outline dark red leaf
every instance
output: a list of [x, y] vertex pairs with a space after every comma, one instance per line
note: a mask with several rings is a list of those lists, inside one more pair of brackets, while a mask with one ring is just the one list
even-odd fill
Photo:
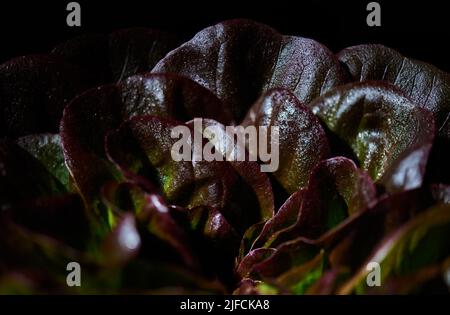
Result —
[[[274, 173], [275, 178], [279, 181], [285, 190], [290, 194], [307, 185], [308, 179], [314, 167], [329, 154], [329, 148], [325, 133], [318, 120], [309, 109], [300, 102], [295, 95], [287, 90], [279, 89], [273, 89], [264, 94], [249, 110], [243, 122], [243, 126], [266, 126], [271, 128], [278, 127], [279, 137], [278, 145], [279, 149], [279, 167]], [[273, 144], [274, 140], [268, 135], [269, 143]], [[271, 136], [271, 130], [267, 133]], [[259, 134], [260, 138], [264, 134]]]
[[344, 49], [338, 55], [339, 60], [345, 64], [354, 80], [361, 81], [378, 80], [382, 80], [393, 84], [399, 88], [415, 103], [431, 111], [435, 115], [437, 129], [440, 135], [450, 138], [450, 127], [449, 120], [450, 104], [448, 100], [450, 97], [450, 75], [427, 63], [409, 58], [390, 48], [380, 45], [359, 45]]
[[434, 137], [434, 121], [430, 112], [412, 101], [396, 88], [388, 83], [378, 82], [350, 84], [337, 88], [317, 99], [309, 105], [317, 115], [321, 118], [331, 131], [335, 133], [352, 148], [360, 163], [361, 167], [369, 173], [373, 180], [382, 185], [389, 192], [418, 188], [422, 184], [427, 160]]
[[189, 41], [171, 52], [156, 65], [152, 72], [170, 72], [179, 74], [190, 78], [212, 91], [223, 101], [233, 107], [231, 108], [237, 123], [244, 117], [249, 106], [257, 100], [259, 96], [271, 88], [282, 87], [292, 91], [301, 101], [306, 103], [333, 87], [343, 83], [345, 75], [338, 61], [328, 49], [314, 40], [291, 36], [282, 36], [270, 27], [248, 20], [229, 20], [207, 28], [199, 32]]

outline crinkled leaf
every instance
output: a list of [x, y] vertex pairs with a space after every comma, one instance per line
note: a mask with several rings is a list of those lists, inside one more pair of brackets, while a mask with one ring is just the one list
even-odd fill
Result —
[[[196, 203], [196, 199], [202, 194], [190, 194], [191, 190], [195, 188], [194, 183], [196, 175], [192, 161], [175, 161], [171, 155], [171, 150], [177, 139], [171, 138], [171, 129], [177, 126], [185, 126], [182, 122], [164, 119], [153, 116], [137, 116], [123, 123], [120, 128], [109, 133], [106, 142], [106, 147], [109, 158], [126, 176], [136, 174], [159, 187], [168, 201], [174, 204], [191, 207], [205, 205], [222, 208], [222, 191], [226, 191], [227, 184], [223, 190], [218, 188], [202, 198], [206, 201], [210, 200], [210, 204]], [[208, 192], [209, 188], [200, 186], [199, 189]], [[198, 175], [202, 177], [202, 169], [199, 169]], [[183, 204], [183, 197], [188, 198]], [[227, 177], [224, 178], [226, 184]], [[206, 163], [202, 164], [207, 167]], [[210, 167], [218, 166], [217, 164]]]
[[[415, 217], [398, 229], [394, 231], [383, 239], [373, 253], [367, 260], [369, 262], [376, 262], [380, 264], [381, 276], [382, 282], [392, 276], [399, 276], [412, 274], [422, 267], [442, 261], [450, 254], [450, 206], [446, 204], [441, 204], [433, 207]], [[363, 264], [361, 269], [356, 273], [352, 279], [341, 287], [340, 292], [345, 293], [355, 290], [358, 292], [364, 292], [367, 287], [365, 279], [368, 272]]]
[[259, 222], [255, 224], [254, 224], [247, 229], [244, 233], [242, 237], [240, 246], [239, 250], [239, 254], [237, 258], [237, 263], [239, 263], [251, 249], [255, 241], [260, 234], [265, 225], [265, 222]]
[[74, 184], [91, 210], [99, 225], [97, 229], [101, 237], [111, 228], [111, 214], [101, 206], [99, 195], [100, 189], [104, 183], [117, 177], [115, 169], [107, 160], [104, 151], [104, 135], [112, 128], [118, 126], [121, 120], [120, 113], [120, 98], [114, 86], [104, 86], [86, 92], [76, 98], [65, 108], [61, 124], [61, 140], [63, 148], [65, 162], [73, 179]]
[[199, 206], [188, 211], [188, 216], [192, 229], [200, 232], [207, 238], [218, 246], [225, 245], [236, 247], [237, 235], [232, 226], [228, 223], [226, 219], [217, 209], [205, 206]]
[[341, 240], [331, 251], [329, 257], [330, 263], [332, 267], [341, 268], [348, 268], [348, 271], [353, 271], [361, 265], [377, 244], [377, 242], [388, 234], [397, 229], [403, 224], [429, 206], [430, 202], [421, 189], [416, 189], [403, 192], [392, 195], [383, 195], [372, 208], [362, 213], [355, 221]]
[[[269, 279], [276, 278], [285, 273], [296, 270], [302, 270], [302, 265], [311, 263], [312, 259], [323, 250], [329, 251], [354, 229], [360, 225], [364, 212], [362, 211], [348, 218], [338, 226], [325, 233], [320, 237], [316, 239], [311, 239], [303, 237], [299, 237], [292, 239], [283, 240], [281, 244], [277, 246], [274, 252], [267, 258], [261, 261], [255, 260], [254, 264], [251, 257], [246, 257], [241, 261], [246, 261], [245, 269], [247, 274], [251, 274], [258, 278]], [[302, 292], [322, 275], [322, 268], [320, 271], [310, 278], [307, 274], [305, 278], [301, 277], [298, 283], [302, 288]], [[281, 285], [272, 281], [279, 289], [283, 289]], [[257, 248], [258, 251], [262, 248]], [[302, 276], [305, 273], [301, 272]], [[307, 286], [302, 286], [307, 283]], [[311, 266], [317, 264], [313, 263]], [[302, 282], [304, 280], [307, 282]]]
[[328, 128], [344, 140], [353, 150], [363, 169], [368, 171], [370, 175], [374, 180], [383, 185], [388, 192], [392, 192], [416, 188], [422, 185], [427, 159], [434, 137], [434, 122], [431, 113], [427, 110], [422, 108], [405, 96], [393, 86], [382, 82], [361, 83], [350, 84], [334, 89], [310, 104], [314, 112], [324, 121]]
[[[278, 127], [279, 137], [279, 142], [275, 143], [271, 136], [271, 131], [268, 132], [268, 143], [274, 144], [278, 144], [279, 150], [279, 163], [278, 168], [274, 173], [275, 178], [279, 181], [286, 191], [290, 194], [307, 185], [307, 182], [313, 168], [323, 159], [327, 157], [329, 150], [327, 139], [318, 119], [314, 116], [312, 112], [297, 99], [296, 96], [287, 90], [277, 89], [273, 89], [264, 94], [249, 110], [243, 122], [243, 126], [266, 126], [270, 128]], [[260, 132], [259, 137], [264, 135]]]
[[367, 173], [357, 168], [353, 161], [344, 157], [336, 157], [321, 162], [314, 170], [310, 178], [303, 206], [305, 209], [309, 207], [318, 209], [322, 209], [327, 212], [318, 223], [322, 221], [326, 230], [333, 228], [341, 222], [347, 217], [365, 210], [376, 201], [376, 191], [373, 183]]
[[227, 107], [213, 94], [205, 88], [191, 80], [171, 74], [143, 74], [129, 77], [117, 85], [121, 94], [123, 106], [122, 112], [124, 117], [131, 117], [139, 115], [151, 115], [166, 118], [171, 118], [185, 122], [196, 117], [210, 118], [218, 121], [222, 123], [228, 123], [232, 121], [232, 116]]
[[61, 123], [61, 136], [66, 162], [79, 190], [88, 201], [92, 201], [98, 193], [98, 188], [107, 181], [115, 178], [114, 172], [104, 153], [104, 138], [107, 132], [118, 127], [121, 122], [132, 116], [144, 114], [150, 114], [163, 117], [172, 117], [189, 120], [197, 115], [209, 116], [224, 121], [228, 120], [227, 115], [218, 99], [208, 91], [190, 80], [171, 75], [138, 75], [129, 78], [116, 86], [109, 85], [90, 90], [76, 98], [66, 107]]
[[274, 278], [295, 267], [308, 262], [316, 256], [320, 251], [320, 247], [313, 241], [303, 238], [299, 238], [294, 240], [286, 242], [279, 246], [271, 256], [263, 261], [255, 264], [251, 270], [255, 274], [265, 278]]
[[17, 140], [18, 145], [27, 151], [43, 164], [47, 171], [55, 177], [65, 186], [67, 190], [70, 190], [70, 176], [67, 168], [65, 164], [60, 135], [58, 134], [37, 134], [35, 135], [30, 135], [22, 137]]
[[254, 265], [263, 261], [270, 257], [276, 250], [273, 248], [258, 248], [256, 249], [251, 251], [242, 259], [237, 267], [236, 272], [243, 278], [247, 277], [250, 273], [252, 270]]
[[188, 161], [175, 161], [171, 155], [172, 146], [179, 140], [171, 137], [171, 129], [177, 126], [186, 126], [179, 122], [159, 118], [152, 116], [136, 116], [126, 122], [117, 130], [109, 134], [106, 143], [109, 159], [114, 162], [126, 177], [136, 179], [136, 174], [142, 182], [150, 182], [157, 186], [170, 203], [189, 208], [200, 206], [208, 206], [218, 208], [230, 224], [240, 233], [253, 223], [261, 220], [261, 213], [257, 206], [252, 208], [242, 207], [237, 201], [242, 201], [243, 191], [248, 199], [257, 205], [258, 203], [251, 186], [245, 185], [245, 179], [235, 172], [231, 164], [224, 161], [200, 161], [196, 162]]
[[[259, 235], [254, 242], [249, 253], [241, 262], [240, 268], [246, 271], [246, 275], [252, 270], [255, 253], [259, 253], [258, 248], [278, 248], [274, 256], [279, 256], [278, 249], [283, 248], [287, 244], [294, 247], [292, 255], [303, 255], [305, 246], [299, 246], [291, 244], [307, 244], [320, 248], [329, 248], [348, 234], [361, 218], [363, 213], [375, 203], [376, 197], [374, 184], [366, 173], [358, 169], [352, 161], [343, 157], [337, 157], [322, 161], [314, 170], [310, 178], [308, 187], [293, 194], [279, 210], [275, 216], [267, 222]], [[257, 262], [262, 265], [266, 262]]]
[[450, 75], [427, 63], [409, 58], [390, 48], [380, 45], [360, 45], [347, 48], [341, 51], [338, 55], [339, 60], [345, 64], [354, 80], [362, 81], [377, 80], [382, 80], [393, 84], [401, 89], [414, 102], [432, 112], [435, 116], [437, 129], [440, 135], [450, 138], [450, 129], [449, 120], [450, 104], [448, 100], [450, 97]]
[[[194, 119], [185, 124], [193, 129], [193, 131], [203, 135], [214, 147], [216, 151], [220, 152], [223, 160], [228, 162], [239, 176], [241, 182], [235, 190], [236, 195], [234, 202], [238, 203], [244, 208], [252, 208], [257, 206], [259, 210], [259, 216], [261, 221], [265, 221], [272, 217], [274, 213], [274, 196], [270, 179], [261, 169], [260, 165], [254, 161], [250, 159], [250, 155], [243, 142], [239, 143], [235, 137], [227, 132], [227, 127], [212, 119], [202, 119], [202, 125], [196, 125]], [[239, 155], [239, 150], [243, 150], [244, 161], [235, 158]], [[214, 128], [214, 135], [207, 133], [208, 128]], [[231, 148], [231, 152], [235, 152], [234, 158], [229, 157], [234, 155], [229, 153]], [[252, 194], [257, 199], [249, 198]], [[196, 130], [199, 126], [201, 130]], [[251, 191], [247, 190], [251, 187]]]
[[297, 221], [298, 216], [301, 209], [302, 202], [305, 194], [305, 190], [299, 190], [290, 196], [273, 217], [269, 220], [266, 223], [255, 240], [252, 244], [251, 248], [257, 248], [264, 245], [267, 240], [277, 232], [284, 230], [294, 225]]
[[360, 212], [365, 210], [375, 202], [376, 198], [375, 187], [368, 175], [357, 168], [353, 161], [343, 157], [337, 157], [323, 161], [316, 167], [311, 175], [307, 189], [302, 193], [298, 195], [295, 205], [298, 209], [295, 223], [269, 233], [261, 234], [258, 244], [274, 247], [290, 239], [294, 239], [301, 236], [315, 239], [321, 237], [325, 240], [334, 236], [347, 224], [351, 223], [351, 218], [346, 218], [356, 215]]
[[[377, 45], [352, 46], [339, 54], [340, 61], [324, 47], [311, 39], [280, 35], [270, 28], [247, 20], [233, 20], [207, 28], [185, 44], [164, 56], [173, 46], [170, 36], [142, 28], [124, 30], [108, 35], [92, 35], [71, 40], [56, 47], [50, 56], [26, 56], [0, 65], [0, 135], [13, 139], [0, 141], [0, 291], [24, 293], [91, 293], [188, 294], [233, 292], [237, 294], [398, 293], [447, 292], [450, 255], [447, 160], [449, 75], [427, 64], [408, 59], [387, 48]], [[196, 117], [204, 117], [203, 126], [219, 127], [221, 141], [206, 134], [200, 143], [224, 155], [223, 146], [235, 140], [225, 134], [225, 125], [280, 127], [280, 165], [274, 174], [261, 172], [262, 160], [247, 160], [254, 155], [247, 140], [244, 161], [173, 161], [170, 150], [176, 140], [169, 135], [174, 126], [185, 126], [193, 136]], [[366, 288], [367, 262], [374, 259], [382, 264], [382, 288]], [[67, 287], [67, 265], [71, 260], [82, 264], [82, 287]], [[150, 69], [163, 57], [152, 73], [129, 76]], [[103, 83], [113, 83], [81, 93], [84, 89]], [[360, 82], [342, 86], [351, 77]], [[327, 125], [322, 127], [309, 108]], [[58, 122], [64, 110], [59, 137]], [[80, 195], [66, 194], [74, 188]], [[378, 184], [378, 197], [372, 180]]]
[[[120, 224], [128, 224], [123, 228], [132, 228], [131, 224], [134, 224], [128, 216], [128, 214], [134, 214], [146, 233], [149, 233], [170, 246], [175, 250], [176, 254], [181, 256], [186, 265], [193, 266], [197, 264], [196, 258], [194, 257], [189, 239], [186, 232], [182, 228], [174, 219], [169, 207], [160, 196], [152, 193], [147, 193], [139, 187], [133, 184], [125, 183], [118, 184], [114, 182], [109, 182], [103, 188], [103, 202], [110, 207], [115, 207], [114, 211], [119, 213], [119, 218], [111, 235], [114, 247], [111, 252], [117, 259], [124, 258], [120, 253], [123, 250], [127, 251], [127, 248], [118, 243], [120, 234], [122, 228]], [[134, 255], [142, 239], [134, 227], [130, 232], [136, 246], [127, 254]], [[142, 241], [143, 246], [145, 246], [145, 237]]]
[[263, 92], [275, 87], [281, 87], [289, 89], [303, 102], [308, 102], [331, 88], [344, 82], [344, 76], [343, 71], [338, 61], [328, 49], [314, 40], [291, 36], [282, 36], [270, 27], [248, 20], [229, 20], [207, 28], [196, 34], [191, 40], [172, 51], [156, 65], [152, 72], [170, 72], [179, 74], [190, 78], [212, 91], [223, 101], [231, 106], [235, 118], [238, 123], [245, 115], [248, 108]]
[[4, 206], [12, 203], [25, 201], [34, 198], [63, 194], [65, 190], [61, 183], [57, 179], [52, 176], [42, 164], [26, 151], [11, 141], [5, 140], [0, 140], [0, 205]]
[[[205, 275], [216, 275], [221, 279], [222, 283], [234, 286], [233, 264], [238, 245], [238, 236], [234, 230], [228, 223], [222, 214], [212, 207], [196, 207], [192, 209], [182, 209], [178, 207], [170, 207], [157, 195], [145, 193], [142, 189], [135, 185], [128, 183], [119, 184], [111, 182], [103, 187], [103, 201], [116, 212], [135, 213], [139, 223], [142, 239], [143, 249], [140, 254], [141, 258], [153, 264], [158, 261], [175, 262], [179, 263], [179, 259], [171, 260], [171, 256], [181, 256], [183, 263], [200, 271]], [[149, 234], [160, 241], [157, 242], [146, 234]], [[166, 250], [168, 244], [173, 250]], [[166, 246], [162, 245], [161, 241], [165, 242]], [[199, 262], [201, 267], [196, 266]]]

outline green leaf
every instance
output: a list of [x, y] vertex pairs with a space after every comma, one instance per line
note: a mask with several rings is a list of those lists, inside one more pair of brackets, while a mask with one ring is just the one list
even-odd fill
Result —
[[450, 126], [448, 123], [448, 115], [450, 110], [450, 106], [448, 100], [450, 97], [450, 75], [430, 64], [421, 61], [406, 57], [393, 49], [380, 45], [368, 44], [370, 45], [360, 45], [347, 48], [341, 51], [338, 55], [339, 60], [345, 64], [354, 80], [362, 81], [380, 80], [394, 84], [414, 102], [427, 109], [433, 113], [436, 121], [436, 128], [440, 135], [445, 137], [450, 138]]
[[71, 189], [70, 176], [67, 168], [65, 165], [64, 157], [62, 149], [60, 134], [37, 134], [35, 135], [30, 135], [19, 138], [17, 142], [21, 147], [27, 151], [43, 164], [47, 171], [60, 181], [69, 192]]
[[[438, 204], [415, 217], [383, 239], [373, 253], [366, 261], [379, 263], [381, 271], [381, 279], [382, 283], [391, 277], [395, 276], [410, 275], [423, 267], [436, 263], [441, 262], [450, 255], [450, 206], [447, 204]], [[346, 293], [353, 291], [364, 292], [367, 288], [365, 279], [368, 272], [364, 264], [353, 278], [341, 287], [341, 292]]]
[[396, 192], [420, 187], [423, 180], [427, 160], [434, 138], [434, 121], [430, 112], [418, 105], [393, 86], [382, 82], [369, 82], [367, 83], [355, 83], [336, 88], [309, 104], [313, 111], [318, 115], [331, 131], [335, 133], [350, 146], [357, 157], [362, 169], [367, 170], [373, 180], [384, 186], [388, 192]]

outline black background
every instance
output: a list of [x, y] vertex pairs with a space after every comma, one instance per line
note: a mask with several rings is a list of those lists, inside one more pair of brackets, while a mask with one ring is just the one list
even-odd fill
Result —
[[177, 33], [183, 40], [187, 40], [202, 28], [225, 19], [236, 18], [250, 18], [267, 24], [285, 34], [314, 38], [336, 52], [345, 47], [365, 43], [380, 43], [396, 49], [405, 55], [432, 63], [450, 73], [450, 49], [449, 45], [450, 33], [450, 13], [444, 6], [445, 1], [431, 1], [413, 2], [380, 0], [382, 27], [369, 27], [366, 23], [366, 6], [369, 0], [351, 1], [290, 0], [254, 1], [247, 0], [207, 1], [192, 0], [188, 1], [158, 0], [78, 1], [81, 5], [82, 13], [82, 26], [70, 28], [66, 24], [66, 6], [69, 0], [51, 1], [40, 0], [31, 2], [17, 1], [10, 3], [0, 2], [0, 63], [15, 56], [36, 53], [47, 53], [56, 43], [83, 33], [107, 33], [117, 29], [138, 26], [147, 26]]
[[[106, 33], [117, 29], [136, 26], [145, 26], [174, 32], [186, 40], [193, 36], [198, 30], [225, 19], [236, 18], [249, 18], [268, 24], [283, 33], [313, 38], [323, 43], [336, 52], [347, 46], [365, 43], [381, 43], [396, 49], [406, 55], [432, 63], [450, 73], [450, 12], [444, 6], [445, 1], [400, 2], [396, 1], [378, 1], [382, 8], [382, 27], [370, 27], [366, 26], [366, 5], [371, 0], [349, 1], [326, 1], [284, 0], [260, 1], [238, 0], [182, 1], [164, 0], [88, 1], [78, 0], [82, 8], [82, 28], [71, 28], [66, 25], [66, 6], [69, 0], [51, 1], [40, 0], [34, 1], [0, 2], [0, 63], [15, 56], [36, 53], [46, 53], [59, 42], [80, 34], [98, 32]], [[34, 312], [36, 306], [60, 313], [77, 313], [99, 307], [99, 312], [108, 313], [114, 309], [128, 312], [133, 305], [154, 313], [158, 302], [164, 311], [174, 311], [179, 304], [177, 300], [149, 296], [139, 300], [127, 297], [105, 297], [101, 300], [88, 297], [57, 297], [51, 300], [47, 297], [30, 297], [24, 302], [22, 298], [9, 300], [14, 311], [27, 306]], [[299, 297], [274, 297], [273, 311], [303, 309], [312, 302], [324, 308], [329, 307], [331, 312], [338, 308], [347, 311], [353, 310], [367, 314], [384, 312], [389, 307], [378, 299], [370, 299], [366, 297], [335, 299], [329, 296], [326, 300], [318, 299], [312, 300]], [[415, 309], [424, 298], [407, 297], [394, 301], [405, 312]], [[425, 299], [424, 305], [438, 307], [435, 300], [429, 302]], [[6, 300], [2, 299], [2, 308], [5, 308]], [[315, 306], [311, 311], [318, 311]]]
[[[86, 313], [101, 314], [126, 314], [143, 312], [151, 314], [170, 314], [174, 313], [189, 314], [277, 314], [312, 314], [329, 312], [333, 314], [337, 313], [375, 315], [394, 312], [399, 309], [403, 314], [425, 314], [430, 311], [430, 307], [437, 310], [446, 309], [448, 302], [448, 296], [413, 296], [273, 296], [255, 297], [205, 296], [101, 296], [16, 296], [0, 297], [3, 310], [8, 308], [15, 312], [23, 310], [34, 312], [38, 309], [43, 311], [47, 314], [82, 314]], [[189, 299], [193, 301], [207, 301], [224, 304], [224, 298], [231, 299], [268, 299], [270, 303], [270, 310], [236, 310], [232, 312], [222, 309], [209, 313], [205, 311], [179, 311], [180, 303]]]

